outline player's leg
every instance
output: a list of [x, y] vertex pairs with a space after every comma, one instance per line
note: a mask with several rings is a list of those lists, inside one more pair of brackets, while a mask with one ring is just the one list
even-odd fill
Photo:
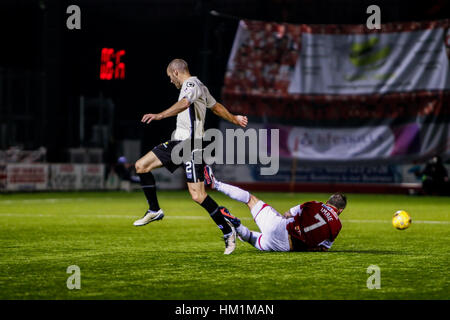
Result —
[[246, 203], [250, 210], [254, 220], [259, 228], [261, 232], [252, 231], [243, 225], [238, 218], [233, 216], [225, 208], [225, 212], [222, 212], [226, 219], [233, 224], [239, 237], [243, 240], [248, 242], [258, 249], [264, 251], [290, 251], [289, 239], [286, 228], [286, 220], [277, 211], [247, 191], [232, 185], [216, 180], [210, 166], [205, 166], [205, 178], [209, 176], [210, 183], [206, 182], [217, 190], [227, 195], [231, 198], [238, 201]]
[[[195, 164], [192, 160], [191, 164], [185, 164], [184, 167], [186, 171], [187, 183], [189, 192], [193, 200], [202, 206], [209, 214], [212, 219], [223, 233], [225, 242], [225, 254], [229, 254], [233, 252], [235, 248], [236, 232], [232, 226], [229, 225], [221, 213], [219, 205], [206, 193], [204, 182], [203, 168], [203, 164]], [[188, 171], [192, 168], [192, 172]]]
[[157, 211], [160, 209], [156, 194], [156, 185], [154, 177], [151, 171], [162, 166], [162, 162], [157, 158], [153, 151], [150, 151], [136, 162], [135, 166], [136, 172], [140, 178], [140, 183], [149, 204], [149, 209], [153, 211]]
[[171, 151], [175, 145], [179, 144], [179, 141], [168, 141], [157, 146], [136, 162], [135, 167], [140, 180], [141, 186], [147, 199], [149, 206], [149, 208], [144, 217], [134, 222], [134, 226], [142, 226], [147, 224], [152, 221], [163, 219], [164, 214], [159, 205], [156, 192], [156, 183], [153, 175], [151, 171], [162, 166], [166, 167], [172, 173], [178, 166], [171, 161]]
[[241, 223], [240, 219], [232, 215], [226, 208], [222, 208], [221, 212], [224, 217], [234, 226], [237, 233], [242, 241], [248, 242], [256, 248], [263, 251], [262, 247], [261, 246], [260, 241], [262, 234], [262, 233], [256, 231], [252, 231], [250, 230], [245, 226]]
[[262, 201], [256, 198], [252, 200], [256, 202], [251, 209], [251, 212], [254, 220], [263, 235], [258, 240], [258, 245], [265, 251], [290, 251], [290, 245], [288, 233], [286, 227], [288, 220], [286, 219], [272, 207]]
[[[264, 232], [263, 227], [268, 223], [265, 223], [266, 220], [269, 221], [273, 217], [281, 217], [281, 215], [272, 208], [265, 203], [249, 192], [238, 187], [223, 182], [216, 179], [212, 170], [209, 166], [205, 166], [205, 176], [210, 178], [205, 180], [207, 184], [211, 186], [212, 188], [225, 194], [233, 199], [241, 202], [246, 203], [255, 221], [262, 232]], [[269, 207], [273, 210], [262, 211], [266, 207]], [[266, 219], [261, 219], [263, 215]], [[208, 180], [212, 181], [209, 184]], [[260, 212], [267, 212], [263, 214]], [[262, 226], [259, 226], [261, 222]]]
[[[215, 189], [227, 195], [233, 199], [247, 204], [251, 212], [253, 217], [261, 232], [251, 231], [240, 223], [240, 220], [233, 216], [227, 211], [222, 213], [226, 219], [234, 225], [237, 233], [243, 240], [248, 242], [260, 250], [269, 251], [289, 251], [289, 243], [285, 241], [287, 238], [287, 234], [285, 231], [285, 222], [280, 214], [271, 207], [247, 191], [240, 188], [217, 180], [214, 175], [212, 170], [209, 166], [205, 166], [205, 173], [206, 183]], [[282, 238], [281, 245], [279, 239]]]
[[[211, 167], [207, 165], [204, 169], [205, 183], [210, 186], [214, 189], [223, 193], [233, 199], [245, 203], [248, 207], [252, 214], [253, 218], [258, 215], [260, 210], [266, 204], [262, 201], [261, 201], [255, 196], [251, 194], [247, 191], [235, 186], [223, 182], [216, 179], [216, 178]], [[253, 209], [258, 205], [258, 211]]]
[[290, 251], [291, 249], [288, 233], [286, 227], [287, 220], [281, 217], [274, 209], [269, 206], [265, 206], [260, 212], [261, 218], [256, 219], [260, 232], [253, 231], [244, 226], [237, 217], [230, 216], [229, 212], [225, 214], [227, 219], [233, 224], [239, 237], [243, 240], [248, 242], [261, 251]]
[[254, 200], [252, 200], [252, 195], [247, 191], [240, 188], [223, 182], [216, 179], [212, 169], [210, 166], [205, 166], [204, 170], [205, 180], [205, 184], [210, 186], [211, 188], [221, 192], [233, 199], [244, 203], [254, 205]]
[[250, 230], [245, 226], [241, 224], [236, 230], [239, 236], [242, 240], [247, 242], [259, 250], [264, 251], [265, 251], [262, 247], [260, 241], [262, 237], [262, 233], [256, 231]]
[[222, 231], [225, 237], [226, 236], [232, 233], [232, 229], [226, 222], [220, 211], [219, 206], [213, 198], [207, 195], [203, 182], [191, 183], [193, 182], [188, 182], [187, 185], [192, 198], [195, 202], [199, 204], [208, 212], [212, 219]]

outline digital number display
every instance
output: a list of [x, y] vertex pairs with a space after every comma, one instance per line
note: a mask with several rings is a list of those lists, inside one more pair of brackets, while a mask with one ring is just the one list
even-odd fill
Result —
[[101, 53], [100, 78], [101, 80], [124, 79], [125, 77], [125, 63], [120, 60], [125, 54], [125, 50], [119, 50], [115, 52], [115, 50], [111, 48], [102, 48]]

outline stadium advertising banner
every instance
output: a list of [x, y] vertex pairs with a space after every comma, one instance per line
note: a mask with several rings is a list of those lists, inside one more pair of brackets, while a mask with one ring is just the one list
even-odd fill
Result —
[[99, 190], [104, 189], [105, 185], [104, 178], [104, 164], [49, 164], [45, 163], [35, 164], [13, 164], [9, 163], [0, 165], [0, 190], [15, 191], [48, 190]]
[[81, 188], [87, 190], [92, 190], [103, 189], [105, 181], [104, 172], [104, 164], [86, 164], [81, 166]]
[[[407, 170], [411, 168], [407, 166], [386, 165], [348, 166], [343, 165], [339, 166], [299, 165], [295, 169], [295, 181], [302, 182], [312, 182], [316, 183], [320, 182], [333, 183], [404, 183], [406, 182], [417, 183], [421, 182]], [[259, 174], [259, 168], [256, 166], [248, 166], [242, 165], [238, 166], [226, 165], [216, 166], [215, 171], [218, 176], [226, 176], [229, 181], [236, 182], [252, 183], [257, 182], [291, 182], [293, 173], [291, 163], [281, 162], [280, 169], [276, 176], [263, 176]]]
[[7, 175], [6, 168], [6, 164], [0, 164], [0, 190], [2, 190], [6, 189]]
[[223, 92], [223, 99], [233, 112], [264, 118], [269, 123], [266, 127], [280, 130], [280, 156], [305, 160], [330, 162], [343, 161], [358, 163], [370, 161], [405, 162], [423, 161], [437, 153], [450, 155], [450, 74], [449, 63], [450, 53], [449, 20], [388, 24], [382, 25], [380, 30], [368, 30], [365, 25], [293, 25], [244, 20], [240, 22], [228, 64]]
[[[259, 174], [260, 169], [258, 165], [219, 165], [214, 167], [216, 176], [223, 176], [227, 177], [227, 181], [233, 182], [246, 183], [273, 182], [292, 182], [293, 174], [295, 182], [324, 183], [359, 183], [394, 184], [405, 183], [418, 186], [422, 183], [421, 176], [417, 176], [415, 173], [424, 169], [425, 165], [413, 164], [352, 165], [344, 164], [329, 166], [322, 166], [318, 164], [308, 164], [298, 163], [293, 172], [292, 161], [281, 161], [278, 174], [274, 176], [269, 175], [265, 176]], [[448, 172], [450, 172], [450, 165], [445, 165]]]
[[38, 190], [46, 190], [48, 187], [49, 176], [48, 171], [49, 167], [48, 164], [8, 164], [6, 169], [7, 173], [7, 179], [6, 186], [7, 190], [13, 191]]
[[406, 123], [399, 125], [390, 125], [366, 126], [350, 128], [328, 127], [319, 128], [301, 127], [293, 127], [277, 125], [271, 125], [267, 128], [280, 130], [280, 155], [287, 157], [293, 157], [307, 161], [333, 160], [337, 162], [378, 159], [378, 160], [389, 160], [393, 159], [406, 161], [410, 160], [411, 156], [420, 157], [421, 155], [430, 156], [446, 143], [445, 139], [448, 128], [448, 124], [418, 123]]
[[51, 189], [56, 190], [78, 190], [82, 188], [82, 169], [83, 165], [79, 164], [51, 164], [50, 177], [50, 183]]
[[303, 32], [301, 39], [302, 46], [288, 92], [294, 94], [362, 94], [398, 92], [420, 90], [437, 90], [450, 89], [449, 66], [445, 45], [445, 30], [438, 25], [434, 28], [410, 31], [406, 28], [400, 32], [333, 34], [320, 34]]

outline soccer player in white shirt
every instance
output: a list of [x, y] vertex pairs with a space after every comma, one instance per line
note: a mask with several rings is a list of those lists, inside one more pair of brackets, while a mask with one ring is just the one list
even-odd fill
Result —
[[178, 101], [169, 108], [157, 114], [148, 113], [144, 115], [141, 121], [147, 124], [155, 120], [160, 120], [177, 115], [176, 129], [172, 140], [168, 141], [157, 146], [137, 161], [135, 165], [136, 171], [140, 178], [141, 184], [149, 205], [149, 209], [142, 218], [134, 222], [134, 226], [143, 226], [153, 221], [161, 219], [165, 216], [158, 203], [155, 180], [151, 171], [156, 168], [164, 166], [172, 173], [181, 165], [185, 171], [188, 188], [193, 200], [201, 205], [208, 213], [224, 234], [225, 244], [225, 254], [229, 254], [235, 250], [236, 233], [232, 225], [227, 223], [220, 211], [218, 205], [205, 191], [203, 170], [204, 166], [203, 159], [200, 164], [194, 162], [194, 152], [192, 153], [190, 161], [179, 164], [173, 162], [171, 156], [172, 149], [178, 144], [188, 139], [197, 139], [201, 141], [204, 131], [204, 125], [206, 109], [212, 110], [215, 114], [228, 121], [241, 127], [246, 127], [248, 121], [246, 116], [232, 114], [212, 97], [207, 88], [198, 78], [190, 74], [187, 63], [181, 59], [175, 59], [167, 66], [167, 75], [176, 88], [181, 90]]

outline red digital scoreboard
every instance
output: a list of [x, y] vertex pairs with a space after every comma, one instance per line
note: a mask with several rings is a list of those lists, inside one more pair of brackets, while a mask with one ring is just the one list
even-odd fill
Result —
[[111, 80], [116, 79], [123, 80], [125, 77], [125, 63], [121, 61], [121, 60], [125, 54], [125, 50], [119, 50], [115, 51], [114, 49], [110, 48], [102, 48], [101, 53], [100, 76], [100, 80]]

